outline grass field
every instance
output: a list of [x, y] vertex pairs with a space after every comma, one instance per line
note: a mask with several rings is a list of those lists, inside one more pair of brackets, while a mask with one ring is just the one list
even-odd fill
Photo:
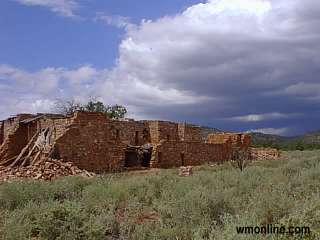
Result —
[[[282, 160], [273, 161], [255, 162], [242, 172], [226, 164], [218, 166], [203, 166], [195, 168], [193, 176], [187, 177], [179, 177], [176, 169], [151, 172], [147, 174], [129, 173], [106, 175], [92, 179], [73, 177], [62, 178], [52, 182], [26, 181], [0, 184], [0, 239], [13, 239], [17, 240], [30, 239], [126, 239], [130, 240], [157, 239], [219, 239], [223, 240], [234, 239], [320, 239], [320, 151], [285, 152]], [[241, 235], [237, 233], [236, 226], [259, 226], [269, 224], [276, 226], [310, 227], [311, 234], [279, 235]]]

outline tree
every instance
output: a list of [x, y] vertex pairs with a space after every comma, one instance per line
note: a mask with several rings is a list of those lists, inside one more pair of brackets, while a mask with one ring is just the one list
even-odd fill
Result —
[[54, 106], [54, 111], [60, 114], [65, 115], [71, 115], [77, 111], [82, 110], [83, 110], [83, 107], [79, 101], [78, 103], [75, 99], [71, 98], [73, 99], [56, 99]]
[[99, 101], [95, 98], [91, 97], [86, 104], [82, 104], [73, 99], [57, 99], [55, 103], [54, 111], [61, 114], [66, 115], [71, 115], [75, 112], [78, 111], [97, 112], [101, 112], [106, 114], [109, 118], [114, 119], [124, 118], [127, 112], [126, 108], [124, 106], [120, 105], [111, 105], [113, 106], [105, 105], [103, 102]]
[[305, 148], [302, 142], [300, 142], [302, 141], [298, 142], [296, 146], [296, 150], [303, 151], [305, 150]]
[[239, 148], [241, 147], [238, 147], [234, 149], [233, 152], [230, 163], [234, 168], [238, 168], [241, 171], [243, 171], [248, 165], [250, 161], [250, 156], [249, 151], [242, 149]]
[[107, 114], [109, 118], [114, 119], [124, 118], [125, 114], [126, 116], [127, 111], [125, 107], [120, 105], [114, 105], [112, 106], [108, 106], [106, 111], [106, 115]]
[[107, 107], [105, 106], [103, 102], [92, 99], [90, 99], [87, 104], [84, 105], [84, 110], [90, 112], [98, 112], [107, 113]]

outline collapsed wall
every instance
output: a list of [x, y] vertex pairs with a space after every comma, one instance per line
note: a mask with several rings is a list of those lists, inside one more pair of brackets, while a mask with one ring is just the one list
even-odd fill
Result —
[[118, 138], [111, 134], [112, 130], [112, 126], [108, 122], [106, 115], [101, 113], [91, 113], [77, 112], [70, 120], [72, 121], [61, 136], [57, 138], [54, 147], [57, 156], [65, 161], [72, 162], [76, 164], [80, 168], [92, 171], [118, 171], [122, 169], [124, 165], [124, 153], [126, 145]]
[[202, 142], [180, 141], [163, 141], [158, 144], [154, 146], [151, 162], [151, 167], [164, 168], [177, 167], [182, 166], [195, 165], [199, 165], [207, 163], [211, 163], [227, 161], [229, 157], [231, 149], [231, 145], [229, 141], [225, 144], [211, 144]]
[[271, 160], [278, 159], [280, 156], [280, 151], [276, 149], [272, 148], [250, 148], [250, 154], [252, 159], [255, 160]]
[[81, 169], [98, 172], [113, 172], [135, 167], [153, 167], [166, 168], [190, 165], [198, 165], [206, 163], [229, 161], [233, 156], [235, 151], [242, 150], [251, 153], [256, 159], [268, 154], [275, 157], [279, 156], [271, 151], [250, 150], [251, 140], [249, 135], [240, 133], [221, 133], [209, 134], [206, 140], [202, 140], [202, 132], [199, 126], [182, 123], [177, 123], [166, 121], [156, 121], [111, 120], [103, 113], [78, 111], [71, 116], [65, 116], [54, 114], [38, 114], [34, 115], [24, 114], [11, 118], [0, 123], [0, 140], [2, 144], [0, 148], [0, 165], [9, 166], [24, 166], [48, 159], [58, 159], [65, 162], [71, 162]]
[[28, 133], [29, 135], [28, 129], [26, 126], [19, 124], [19, 122], [30, 117], [32, 117], [35, 115], [27, 114], [21, 114], [14, 118], [10, 118], [2, 122], [1, 126], [2, 138], [2, 144], [0, 148], [0, 160], [3, 159], [9, 159], [18, 155], [21, 151], [23, 147], [27, 144], [28, 140]]
[[66, 117], [59, 115], [46, 115], [42, 114], [36, 115], [28, 115], [23, 118], [19, 116], [10, 120], [12, 122], [10, 130], [1, 146], [0, 157], [0, 165], [11, 166], [23, 166], [35, 163], [42, 158], [55, 158], [67, 162], [72, 162], [81, 168], [91, 171], [118, 171], [124, 166], [124, 154], [125, 144], [119, 139], [114, 137], [112, 133], [112, 126], [106, 116], [100, 113], [77, 112], [72, 116]]
[[147, 121], [143, 121], [123, 120], [109, 120], [111, 134], [112, 134], [113, 139], [116, 139], [128, 145], [132, 145], [137, 146], [143, 145], [151, 141], [150, 132], [149, 127]]
[[176, 123], [165, 121], [144, 121], [149, 125], [150, 133], [150, 137], [151, 143], [158, 143], [162, 140], [175, 141], [179, 141], [178, 126], [178, 124]]
[[242, 150], [248, 150], [251, 145], [251, 139], [250, 135], [242, 133], [216, 133], [212, 134], [209, 134], [207, 138], [207, 143], [224, 143], [228, 141], [231, 141], [231, 143], [234, 148], [238, 148]]
[[4, 140], [4, 121], [0, 121], [0, 148]]
[[201, 127], [199, 126], [183, 123], [179, 123], [178, 126], [178, 133], [180, 141], [202, 141], [202, 136]]

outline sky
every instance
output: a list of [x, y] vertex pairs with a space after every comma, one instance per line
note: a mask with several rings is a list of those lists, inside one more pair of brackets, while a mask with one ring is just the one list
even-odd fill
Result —
[[192, 123], [234, 131], [255, 131], [272, 134], [287, 135], [297, 135], [320, 128], [320, 57], [320, 2], [316, 0], [166, 0], [159, 1], [133, 0], [1, 0], [0, 8], [0, 119], [24, 112], [53, 112], [56, 99], [75, 99], [84, 103], [89, 97], [95, 97], [108, 104], [122, 104], [128, 108], [128, 117], [138, 119], [159, 119]]

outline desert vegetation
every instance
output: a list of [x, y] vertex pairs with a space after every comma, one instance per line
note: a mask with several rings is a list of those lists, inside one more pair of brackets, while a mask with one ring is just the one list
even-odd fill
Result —
[[299, 150], [297, 151], [312, 150], [319, 150], [320, 148], [320, 143], [319, 141], [320, 137], [320, 133], [319, 131], [316, 131], [302, 135], [293, 137], [287, 137], [274, 135], [270, 135], [261, 133], [251, 133], [252, 141], [252, 145], [255, 147], [265, 147], [263, 148], [269, 147], [278, 149], [286, 151], [292, 151]]
[[[194, 174], [188, 177], [179, 177], [176, 169], [153, 171], [146, 173], [130, 172], [104, 175], [89, 179], [78, 177], [65, 177], [52, 182], [28, 181], [5, 183], [0, 184], [0, 239], [111, 239], [141, 240], [146, 239], [173, 239], [177, 240], [208, 239], [320, 239], [320, 151], [297, 151], [284, 153], [281, 160], [253, 162], [242, 171], [233, 167], [228, 163], [216, 166], [201, 166], [194, 169]], [[311, 235], [237, 235], [236, 226], [254, 226], [267, 224], [290, 226], [308, 226], [311, 230]]]
[[107, 105], [101, 101], [99, 101], [97, 97], [90, 97], [85, 104], [78, 101], [73, 98], [67, 99], [57, 99], [55, 102], [54, 107], [52, 110], [53, 112], [58, 113], [64, 115], [71, 115], [77, 111], [95, 112], [99, 112], [104, 113], [111, 119], [115, 119], [124, 118], [127, 113], [127, 111], [126, 107], [118, 104], [112, 105]]

